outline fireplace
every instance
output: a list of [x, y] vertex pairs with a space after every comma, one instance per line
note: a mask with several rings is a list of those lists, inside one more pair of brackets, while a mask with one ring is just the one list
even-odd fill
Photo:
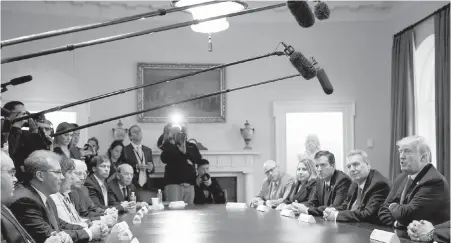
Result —
[[[210, 162], [210, 173], [212, 177], [217, 178], [222, 188], [227, 190], [227, 199], [231, 202], [249, 202], [255, 194], [254, 192], [253, 177], [253, 165], [255, 158], [261, 153], [250, 151], [228, 152], [201, 151], [202, 156]], [[155, 149], [153, 155], [153, 160], [155, 164], [155, 172], [152, 176], [151, 180], [157, 189], [164, 189], [163, 175], [164, 175], [164, 165], [160, 159], [161, 150]]]

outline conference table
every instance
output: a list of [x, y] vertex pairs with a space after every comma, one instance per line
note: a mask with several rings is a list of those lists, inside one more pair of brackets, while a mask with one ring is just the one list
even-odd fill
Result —
[[281, 216], [279, 211], [273, 209], [267, 212], [261, 212], [253, 208], [229, 210], [223, 205], [197, 205], [187, 206], [183, 209], [170, 209], [166, 206], [164, 210], [150, 211], [143, 217], [141, 223], [133, 224], [134, 214], [126, 214], [122, 218], [129, 226], [130, 230], [140, 243], [258, 243], [286, 243], [290, 242], [303, 243], [360, 243], [375, 242], [369, 238], [373, 230], [378, 229], [396, 233], [401, 242], [410, 242], [406, 231], [364, 223], [339, 223], [327, 221], [319, 217], [315, 218], [317, 223], [307, 223], [300, 221], [296, 218], [292, 218]]

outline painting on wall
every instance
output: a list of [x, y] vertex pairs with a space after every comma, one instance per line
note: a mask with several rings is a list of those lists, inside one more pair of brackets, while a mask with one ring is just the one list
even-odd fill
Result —
[[[138, 110], [143, 110], [173, 103], [197, 97], [226, 89], [225, 74], [224, 68], [221, 68], [167, 82], [154, 85], [138, 90]], [[178, 104], [163, 108], [138, 114], [138, 121], [142, 122], [163, 123], [168, 122], [173, 114], [178, 114], [184, 117], [186, 122], [201, 123], [212, 123], [225, 122], [226, 118], [226, 98], [225, 94], [221, 94]], [[165, 80], [216, 66], [218, 64], [160, 64], [138, 63], [138, 72], [137, 77], [139, 85], [156, 83]]]

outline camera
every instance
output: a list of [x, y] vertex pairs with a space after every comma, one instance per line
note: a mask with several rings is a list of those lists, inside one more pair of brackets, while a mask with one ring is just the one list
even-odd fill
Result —
[[207, 181], [212, 177], [207, 173], [203, 174], [201, 177], [202, 181]]
[[[36, 124], [37, 125], [39, 123], [44, 123], [46, 119], [44, 114], [40, 114], [39, 116], [35, 117], [32, 118]], [[30, 127], [29, 123], [27, 120], [23, 125], [22, 127]], [[31, 115], [31, 113], [27, 111], [26, 112], [25, 110], [24, 115]]]
[[169, 123], [165, 126], [165, 127], [163, 136], [166, 141], [169, 140], [173, 140], [177, 145], [181, 145], [182, 144], [186, 141], [187, 135], [186, 130], [187, 132], [187, 127], [185, 124]]

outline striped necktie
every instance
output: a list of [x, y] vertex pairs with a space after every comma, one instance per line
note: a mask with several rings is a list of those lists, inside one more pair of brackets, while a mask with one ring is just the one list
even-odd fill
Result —
[[34, 241], [32, 237], [29, 234], [23, 227], [16, 218], [13, 214], [7, 207], [2, 204], [2, 207], [4, 211], [8, 214], [9, 214], [9, 217], [13, 220], [12, 222], [16, 228], [17, 228], [20, 233], [25, 239], [29, 243], [34, 243]]

